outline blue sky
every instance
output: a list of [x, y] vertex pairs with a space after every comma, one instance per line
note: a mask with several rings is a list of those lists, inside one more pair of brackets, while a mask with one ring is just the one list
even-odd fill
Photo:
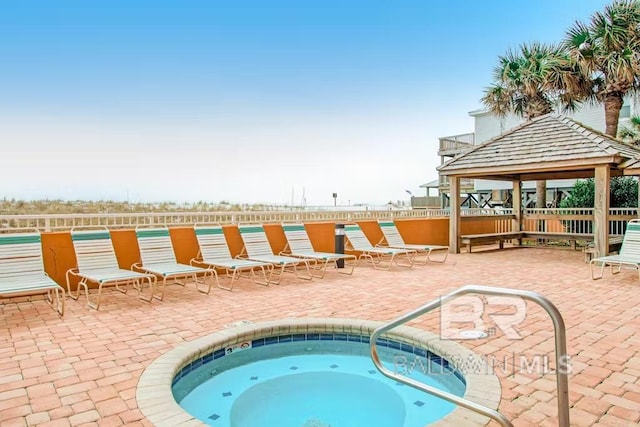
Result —
[[0, 197], [27, 199], [102, 199], [140, 201], [208, 201], [302, 203], [303, 191], [308, 205], [332, 205], [332, 192], [338, 192], [338, 204], [381, 203], [408, 198], [405, 189], [422, 196], [419, 185], [436, 178], [438, 137], [474, 131], [468, 112], [479, 108], [482, 91], [490, 82], [498, 56], [526, 41], [558, 42], [575, 19], [584, 20], [609, 2], [592, 0], [480, 1], [297, 0], [173, 1], [46, 1], [4, 0], [0, 2], [0, 136], [3, 165], [0, 169]]

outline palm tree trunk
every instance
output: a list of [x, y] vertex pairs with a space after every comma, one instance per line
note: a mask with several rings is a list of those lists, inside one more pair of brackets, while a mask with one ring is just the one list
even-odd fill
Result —
[[615, 138], [617, 135], [618, 124], [620, 112], [623, 104], [623, 96], [619, 93], [612, 94], [606, 94], [604, 101], [605, 112], [606, 130], [606, 134], [611, 136]]

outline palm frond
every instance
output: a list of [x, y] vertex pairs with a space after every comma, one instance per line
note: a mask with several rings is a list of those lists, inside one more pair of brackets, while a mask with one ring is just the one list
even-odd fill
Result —
[[502, 117], [506, 116], [512, 109], [512, 96], [509, 90], [505, 87], [499, 84], [496, 84], [484, 89], [484, 94], [481, 100], [484, 106], [497, 116]]

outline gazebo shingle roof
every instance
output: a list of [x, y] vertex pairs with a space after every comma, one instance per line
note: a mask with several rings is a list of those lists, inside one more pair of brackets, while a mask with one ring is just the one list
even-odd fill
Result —
[[470, 174], [475, 175], [485, 172], [492, 174], [509, 174], [562, 168], [571, 169], [579, 169], [605, 163], [617, 165], [626, 160], [640, 156], [640, 150], [596, 130], [587, 127], [569, 117], [552, 114], [548, 114], [528, 121], [478, 146], [443, 165], [437, 169], [444, 175]]

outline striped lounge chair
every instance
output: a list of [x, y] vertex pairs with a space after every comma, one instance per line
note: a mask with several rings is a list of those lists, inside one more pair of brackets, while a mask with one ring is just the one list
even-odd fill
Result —
[[[154, 296], [156, 280], [154, 276], [120, 268], [113, 246], [109, 230], [105, 228], [85, 230], [75, 228], [70, 231], [77, 262], [76, 267], [69, 269], [66, 273], [67, 288], [70, 296], [77, 300], [80, 295], [80, 288], [84, 289], [88, 307], [99, 310], [102, 291], [104, 286], [113, 286], [122, 293], [127, 293], [129, 285], [133, 285], [137, 289], [139, 298], [148, 302], [152, 301]], [[93, 284], [98, 286], [98, 290], [95, 303], [90, 299], [89, 286]], [[76, 293], [71, 292], [72, 277], [78, 279]], [[149, 286], [149, 295], [144, 294], [145, 285]]]
[[[634, 268], [638, 270], [640, 276], [640, 220], [635, 219], [628, 221], [620, 250], [617, 255], [611, 255], [595, 258], [590, 261], [590, 269], [593, 280], [602, 279], [605, 267], [609, 266], [612, 274], [619, 273], [623, 267]], [[593, 268], [597, 270], [599, 266], [599, 271], [597, 275]]]
[[[316, 260], [316, 268], [312, 269], [312, 273], [317, 272], [314, 276], [320, 278], [324, 277], [328, 264], [333, 264], [337, 272], [345, 274], [352, 274], [357, 263], [357, 256], [350, 254], [344, 254], [315, 251], [307, 233], [304, 224], [300, 223], [290, 223], [288, 224], [282, 224], [283, 231], [287, 239], [287, 244], [286, 253], [294, 257], [309, 258]], [[341, 261], [351, 268], [338, 268]]]
[[195, 266], [188, 264], [179, 263], [176, 258], [168, 228], [164, 226], [154, 226], [150, 227], [140, 226], [135, 229], [141, 257], [141, 262], [136, 263], [131, 267], [136, 270], [156, 275], [162, 279], [160, 294], [160, 300], [164, 298], [165, 286], [168, 279], [185, 287], [186, 283], [178, 280], [191, 278], [198, 292], [208, 294], [214, 281], [219, 285], [217, 273], [213, 268]]
[[213, 268], [223, 269], [230, 280], [229, 286], [224, 286], [219, 283], [219, 287], [226, 290], [232, 290], [234, 285], [239, 278], [244, 277], [249, 277], [257, 284], [268, 286], [271, 282], [271, 273], [274, 268], [274, 264], [270, 262], [264, 262], [232, 257], [223, 232], [222, 226], [218, 224], [208, 225], [203, 225], [195, 224], [194, 229], [199, 246], [199, 252], [198, 257], [191, 260], [191, 265]]
[[374, 268], [389, 270], [393, 265], [410, 268], [413, 266], [416, 253], [415, 250], [402, 249], [386, 247], [377, 247], [371, 244], [359, 225], [355, 224], [349, 224], [344, 227], [346, 237], [349, 247], [353, 251], [360, 252], [358, 260], [364, 259], [370, 261]]
[[[406, 244], [393, 221], [378, 221], [380, 227], [386, 242], [386, 246], [389, 247], [402, 249], [415, 250], [418, 255], [424, 255], [424, 257], [419, 260], [417, 255], [415, 261], [416, 262], [425, 266], [428, 261], [442, 263], [446, 261], [449, 247], [445, 246], [424, 244]], [[443, 256], [433, 260], [431, 257], [432, 252], [444, 252]]]
[[23, 230], [15, 229], [10, 232], [0, 234], [0, 297], [10, 297], [45, 293], [48, 301], [60, 315], [64, 316], [65, 291], [60, 285], [48, 276], [44, 270], [42, 255], [41, 237], [39, 232], [32, 230]]
[[275, 277], [272, 283], [279, 284], [282, 276], [285, 272], [291, 272], [298, 278], [306, 280], [311, 280], [310, 264], [313, 260], [306, 258], [301, 258], [274, 254], [262, 225], [258, 224], [248, 224], [238, 226], [244, 245], [244, 249], [247, 259], [256, 261], [272, 263], [275, 267], [271, 275]]

